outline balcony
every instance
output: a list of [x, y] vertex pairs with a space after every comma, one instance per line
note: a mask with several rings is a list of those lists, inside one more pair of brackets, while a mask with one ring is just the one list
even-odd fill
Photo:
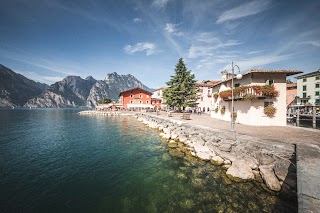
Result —
[[[242, 86], [234, 88], [234, 100], [248, 100], [259, 99], [274, 98], [279, 96], [279, 92], [275, 89], [273, 85], [263, 85], [265, 86], [257, 85], [252, 85], [248, 86]], [[232, 99], [232, 93], [231, 88], [230, 90], [226, 90], [219, 93], [220, 98], [225, 101], [231, 101]]]

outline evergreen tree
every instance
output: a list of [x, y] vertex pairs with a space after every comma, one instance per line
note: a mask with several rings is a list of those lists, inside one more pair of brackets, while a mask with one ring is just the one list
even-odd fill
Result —
[[168, 87], [164, 92], [163, 97], [164, 95], [165, 103], [170, 107], [175, 107], [179, 109], [185, 109], [185, 107], [195, 107], [197, 103], [196, 102], [198, 98], [197, 91], [198, 93], [198, 89], [196, 86], [196, 82], [194, 74], [191, 74], [191, 70], [187, 71], [187, 69], [184, 63], [182, 58], [180, 58], [178, 63], [176, 66], [175, 71], [175, 75], [170, 77], [172, 78], [167, 83]]

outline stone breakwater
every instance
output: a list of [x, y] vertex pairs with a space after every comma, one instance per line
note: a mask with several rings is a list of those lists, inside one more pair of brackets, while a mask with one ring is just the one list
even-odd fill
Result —
[[278, 142], [256, 138], [244, 135], [235, 135], [235, 133], [207, 128], [203, 127], [190, 125], [185, 122], [177, 121], [144, 114], [136, 114], [135, 117], [140, 121], [152, 128], [160, 130], [160, 137], [165, 140], [170, 148], [170, 153], [175, 156], [187, 158], [196, 157], [204, 161], [210, 161], [213, 165], [220, 166], [226, 170], [226, 175], [231, 179], [238, 182], [244, 182], [254, 180], [262, 180], [269, 189], [276, 191], [296, 192], [295, 148], [293, 144], [285, 144]]
[[95, 115], [110, 116], [114, 116], [121, 115], [121, 112], [115, 111], [102, 111], [90, 110], [86, 110], [88, 111], [84, 111], [78, 112], [78, 114], [83, 115]]

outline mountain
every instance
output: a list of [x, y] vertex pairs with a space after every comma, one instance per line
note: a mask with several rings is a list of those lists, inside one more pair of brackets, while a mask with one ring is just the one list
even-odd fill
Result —
[[97, 105], [99, 100], [101, 100], [105, 98], [109, 98], [114, 100], [118, 100], [120, 92], [126, 90], [130, 89], [134, 87], [143, 86], [144, 89], [151, 91], [151, 89], [145, 86], [137, 79], [131, 75], [119, 75], [114, 72], [106, 76], [105, 80], [97, 80], [90, 76], [88, 76], [85, 80], [78, 76], [69, 76], [62, 80], [53, 84], [45, 91], [37, 97], [31, 99], [23, 106], [28, 107], [75, 107], [84, 106], [93, 107]]
[[48, 88], [48, 85], [36, 82], [27, 78], [20, 74], [16, 73], [10, 69], [0, 64], [0, 107], [4, 107], [23, 106], [28, 100], [37, 96], [41, 94], [44, 90]]

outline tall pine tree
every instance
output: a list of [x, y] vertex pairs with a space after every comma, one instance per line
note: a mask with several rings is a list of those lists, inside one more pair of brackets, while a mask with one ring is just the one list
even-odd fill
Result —
[[197, 103], [196, 102], [198, 98], [197, 91], [198, 93], [198, 89], [196, 86], [196, 82], [194, 74], [191, 74], [191, 71], [187, 71], [187, 69], [184, 63], [182, 58], [180, 58], [178, 63], [176, 66], [175, 71], [175, 75], [170, 77], [172, 78], [167, 83], [168, 87], [164, 92], [163, 97], [164, 95], [165, 103], [170, 107], [175, 107], [179, 109], [185, 109], [185, 107], [195, 107]]

